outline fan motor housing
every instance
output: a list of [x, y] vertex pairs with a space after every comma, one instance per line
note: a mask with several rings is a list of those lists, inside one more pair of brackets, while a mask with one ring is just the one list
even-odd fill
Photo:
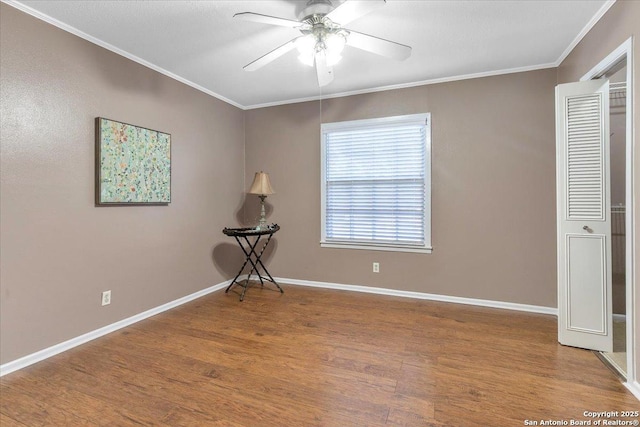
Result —
[[313, 20], [315, 16], [324, 16], [330, 12], [335, 8], [330, 0], [309, 0], [305, 9], [303, 9], [298, 18], [301, 20], [305, 21], [309, 19]]

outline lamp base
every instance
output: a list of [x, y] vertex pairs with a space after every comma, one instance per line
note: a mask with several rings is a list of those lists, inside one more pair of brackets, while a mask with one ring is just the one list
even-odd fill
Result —
[[267, 195], [258, 195], [261, 200], [261, 213], [260, 217], [259, 224], [256, 228], [256, 230], [262, 230], [266, 229], [267, 226], [266, 221], [266, 216], [264, 203], [266, 196]]

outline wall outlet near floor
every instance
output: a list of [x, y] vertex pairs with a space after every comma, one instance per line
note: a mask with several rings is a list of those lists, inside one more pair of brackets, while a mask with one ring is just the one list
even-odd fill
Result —
[[111, 290], [107, 290], [107, 291], [102, 292], [102, 297], [101, 302], [102, 306], [105, 306], [110, 304], [111, 302]]
[[375, 273], [379, 273], [380, 269], [380, 264], [377, 262], [373, 262], [373, 272]]

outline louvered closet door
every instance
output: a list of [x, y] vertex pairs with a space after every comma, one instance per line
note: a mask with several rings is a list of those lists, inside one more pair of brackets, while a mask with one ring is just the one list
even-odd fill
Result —
[[558, 334], [560, 344], [602, 351], [613, 351], [611, 283], [611, 234], [609, 172], [609, 80], [593, 80], [583, 82], [560, 85], [556, 87], [558, 251]]

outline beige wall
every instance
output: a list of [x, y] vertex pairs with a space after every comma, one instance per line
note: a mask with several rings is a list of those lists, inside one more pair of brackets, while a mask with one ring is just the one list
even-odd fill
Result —
[[[635, 108], [633, 119], [634, 125], [634, 138], [632, 142], [634, 149], [634, 193], [635, 201], [634, 208], [635, 234], [634, 239], [637, 252], [640, 248], [640, 178], [640, 148], [638, 142], [638, 123], [640, 123], [640, 109], [637, 104], [640, 99], [640, 84], [637, 76], [640, 69], [640, 50], [638, 46], [640, 34], [640, 2], [636, 1], [618, 0], [605, 15], [582, 40], [560, 66], [558, 70], [558, 83], [577, 81], [586, 73], [630, 37], [634, 36], [633, 64], [627, 64], [633, 66], [634, 79], [633, 84]], [[635, 363], [636, 377], [640, 371], [640, 315], [636, 312]], [[640, 290], [637, 281], [640, 271], [640, 254], [635, 253], [636, 291]], [[640, 292], [635, 293], [635, 303], [636, 311], [640, 308]]]
[[[220, 229], [235, 221], [234, 208], [240, 204], [243, 187], [243, 111], [222, 102], [2, 4], [0, 8], [1, 169], [0, 240], [1, 260], [0, 329], [2, 364], [226, 280], [227, 276], [215, 262], [214, 247], [225, 238]], [[102, 116], [172, 133], [172, 203], [167, 207], [94, 207], [94, 117]], [[100, 292], [111, 288], [113, 301], [110, 306], [100, 307]]]
[[[250, 180], [256, 170], [268, 171], [277, 194], [267, 198], [273, 210], [269, 219], [283, 227], [278, 234], [278, 248], [271, 260], [271, 273], [279, 277], [368, 286], [556, 307], [555, 145], [554, 103], [555, 69], [537, 71], [447, 83], [304, 103], [246, 111], [246, 179]], [[407, 114], [432, 112], [433, 254], [427, 254], [320, 248], [320, 123]], [[380, 262], [380, 274], [371, 273], [373, 261]], [[249, 220], [258, 213], [247, 206], [246, 214]]]

